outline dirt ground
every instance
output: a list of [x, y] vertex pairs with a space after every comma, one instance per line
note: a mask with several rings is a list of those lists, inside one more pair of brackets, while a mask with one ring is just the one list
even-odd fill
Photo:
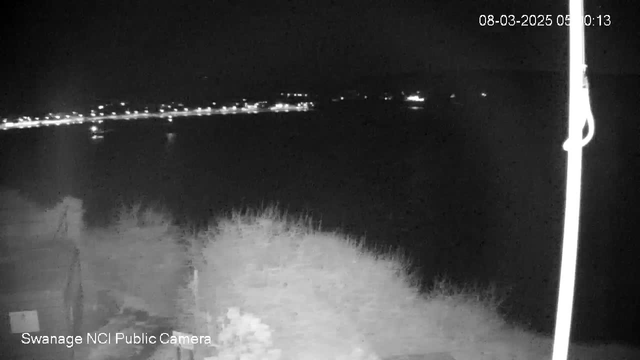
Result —
[[168, 319], [152, 316], [144, 311], [129, 308], [119, 309], [114, 301], [104, 296], [97, 306], [90, 306], [83, 313], [83, 327], [80, 334], [87, 339], [87, 334], [109, 334], [100, 336], [104, 339], [110, 339], [102, 344], [89, 344], [85, 341], [76, 347], [74, 355], [75, 360], [111, 360], [115, 359], [138, 360], [146, 360], [152, 355], [160, 344], [153, 344], [146, 342], [142, 344], [130, 344], [116, 340], [116, 334], [144, 334], [151, 336], [159, 337], [161, 333], [171, 333]]

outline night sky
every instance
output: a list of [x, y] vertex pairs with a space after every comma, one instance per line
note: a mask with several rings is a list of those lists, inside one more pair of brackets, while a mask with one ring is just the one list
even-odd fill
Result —
[[[20, 1], [5, 16], [4, 31], [5, 67], [0, 108], [5, 111], [34, 105], [55, 108], [75, 105], [97, 98], [145, 98], [150, 100], [195, 93], [219, 96], [255, 91], [299, 87], [311, 90], [315, 87], [341, 83], [361, 77], [392, 75], [410, 71], [450, 69], [509, 69], [565, 71], [568, 29], [555, 26], [544, 28], [482, 28], [477, 23], [480, 14], [567, 14], [567, 2], [544, 0], [535, 2], [514, 0], [438, 1], [375, 0], [329, 1], [323, 0], [221, 1], [177, 1], [155, 0], [123, 1], [87, 1], [71, 0], [62, 2]], [[639, 5], [634, 1], [586, 0], [586, 13], [596, 15], [611, 14], [612, 26], [587, 30], [588, 60], [592, 70], [605, 73], [640, 73], [640, 27], [636, 24]]]

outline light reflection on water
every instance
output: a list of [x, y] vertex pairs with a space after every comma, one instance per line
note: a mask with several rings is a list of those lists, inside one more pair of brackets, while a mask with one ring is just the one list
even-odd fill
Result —
[[166, 144], [165, 148], [167, 149], [171, 147], [174, 143], [177, 136], [176, 133], [172, 132], [168, 132], [165, 136], [166, 136]]

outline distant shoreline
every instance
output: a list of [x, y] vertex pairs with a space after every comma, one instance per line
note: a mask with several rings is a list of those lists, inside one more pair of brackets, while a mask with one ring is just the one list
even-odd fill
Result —
[[170, 119], [176, 117], [205, 116], [262, 113], [302, 112], [311, 110], [311, 108], [300, 106], [284, 106], [279, 108], [261, 109], [258, 108], [254, 109], [239, 109], [215, 110], [210, 108], [206, 109], [181, 111], [128, 114], [89, 117], [79, 116], [53, 120], [42, 120], [5, 123], [0, 124], [0, 130], [8, 130], [34, 128], [48, 126], [70, 125], [88, 123], [98, 123], [107, 120], [121, 120], [158, 119]]

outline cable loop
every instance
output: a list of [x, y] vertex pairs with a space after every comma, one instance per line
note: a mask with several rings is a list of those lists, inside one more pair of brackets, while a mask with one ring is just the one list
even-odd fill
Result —
[[586, 66], [583, 74], [584, 78], [583, 85], [583, 101], [587, 107], [587, 116], [583, 125], [586, 125], [588, 129], [588, 132], [585, 137], [579, 140], [575, 140], [570, 138], [565, 141], [562, 148], [566, 151], [574, 150], [577, 147], [583, 147], [587, 145], [592, 139], [594, 135], [595, 131], [595, 123], [593, 115], [591, 108], [589, 92], [589, 86], [588, 79], [586, 75]]

